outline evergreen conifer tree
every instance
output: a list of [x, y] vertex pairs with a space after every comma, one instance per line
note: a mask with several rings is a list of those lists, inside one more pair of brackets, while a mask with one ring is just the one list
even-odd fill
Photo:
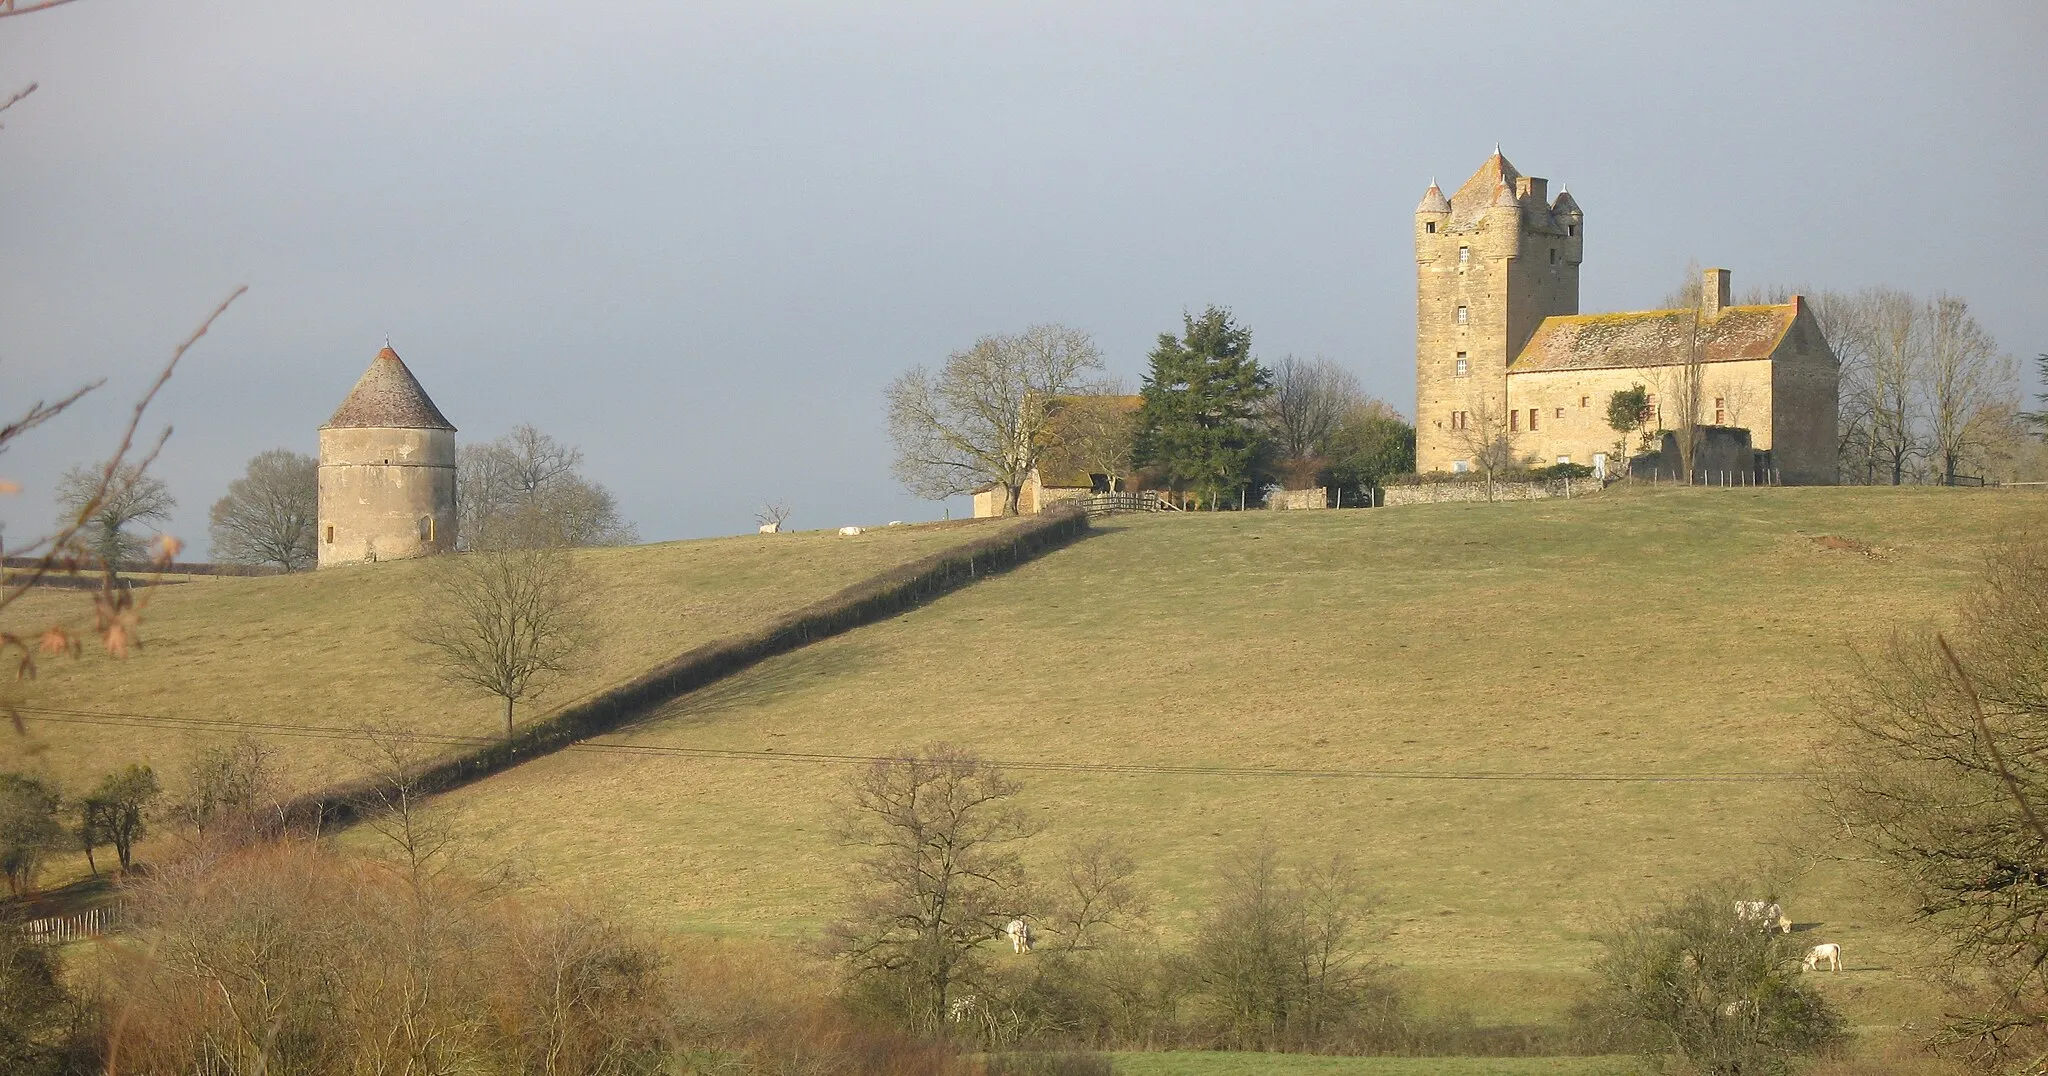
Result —
[[1213, 506], [1227, 491], [1242, 487], [1248, 481], [1261, 436], [1255, 418], [1259, 404], [1270, 392], [1268, 374], [1250, 353], [1251, 330], [1234, 324], [1228, 311], [1211, 305], [1200, 317], [1184, 314], [1184, 334], [1162, 333], [1150, 357], [1150, 370], [1142, 388], [1143, 404], [1139, 414], [1138, 462], [1158, 468], [1175, 488], [1197, 490]]

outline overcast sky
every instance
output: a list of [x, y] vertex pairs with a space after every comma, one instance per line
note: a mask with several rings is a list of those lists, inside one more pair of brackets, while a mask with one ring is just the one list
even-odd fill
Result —
[[1645, 307], [1675, 284], [1689, 258], [1733, 269], [1736, 288], [1765, 282], [1957, 292], [2016, 357], [2047, 351], [2048, 4], [2012, 3], [1434, 4], [833, 3], [454, 0], [82, 0], [0, 23], [0, 91], [40, 82], [0, 130], [0, 403], [8, 414], [93, 376], [110, 387], [0, 459], [0, 472], [27, 488], [0, 507], [9, 540], [46, 529], [55, 473], [105, 450], [125, 410], [178, 339], [237, 283], [251, 289], [189, 357], [154, 415], [177, 429], [158, 468], [181, 503], [171, 529], [203, 551], [207, 508], [254, 453], [280, 445], [312, 453], [320, 426], [388, 337], [465, 439], [489, 439], [524, 421], [578, 444], [649, 540], [742, 532], [763, 499], [788, 500], [802, 528], [939, 516], [891, 479], [880, 391], [894, 375], [994, 333], [1052, 320], [1093, 332], [1114, 372], [1135, 383], [1155, 334], [1211, 302], [1233, 308], [1262, 356], [1331, 356], [1404, 411], [1413, 410], [1413, 208], [1433, 175], [1452, 188], [1499, 146], [1521, 170], [1569, 187], [1586, 212], [1585, 311]]

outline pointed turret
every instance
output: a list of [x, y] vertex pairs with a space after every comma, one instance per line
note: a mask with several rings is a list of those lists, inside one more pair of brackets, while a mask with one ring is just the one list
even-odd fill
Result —
[[344, 401], [323, 428], [375, 428], [456, 430], [438, 409], [397, 353], [387, 345], [378, 354]]
[[1568, 216], [1579, 218], [1583, 217], [1582, 211], [1567, 189], [1561, 189], [1559, 194], [1552, 204], [1551, 208], [1553, 213], [1561, 218]]
[[1451, 208], [1449, 200], [1433, 178], [1431, 183], [1416, 211], [1418, 215], [1449, 215]]
[[1506, 208], [1520, 210], [1521, 204], [1513, 190], [1505, 183], [1500, 183], [1489, 208]]

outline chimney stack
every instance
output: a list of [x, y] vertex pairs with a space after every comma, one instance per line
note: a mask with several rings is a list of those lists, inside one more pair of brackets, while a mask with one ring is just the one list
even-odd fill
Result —
[[1539, 203], [1548, 204], [1547, 189], [1547, 179], [1538, 177], [1519, 176], [1516, 183], [1516, 195], [1523, 200], [1533, 200]]
[[1716, 317], [1726, 307], [1730, 305], [1730, 271], [1722, 268], [1709, 268], [1703, 272], [1701, 309], [1704, 316], [1709, 318]]

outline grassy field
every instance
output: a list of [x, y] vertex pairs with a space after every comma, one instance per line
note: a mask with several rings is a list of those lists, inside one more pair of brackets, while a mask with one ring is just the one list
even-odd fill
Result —
[[[6, 700], [28, 708], [26, 736], [0, 735], [0, 769], [40, 770], [74, 785], [130, 761], [149, 761], [173, 784], [195, 745], [231, 736], [243, 724], [280, 746], [298, 787], [315, 787], [349, 771], [350, 740], [317, 731], [371, 725], [455, 736], [492, 735], [502, 728], [502, 703], [444, 682], [406, 628], [417, 617], [415, 593], [432, 564], [415, 560], [263, 578], [201, 577], [154, 591], [142, 625], [147, 648], [123, 661], [90, 652], [82, 661], [45, 660], [38, 680], [5, 686]], [[599, 617], [598, 644], [565, 679], [534, 703], [520, 706], [521, 721], [544, 714], [702, 643], [764, 623], [871, 575], [987, 533], [988, 523], [892, 527], [849, 538], [825, 531], [579, 551]], [[9, 627], [39, 626], [90, 609], [82, 592], [38, 589], [7, 610]], [[44, 713], [44, 709], [140, 715], [140, 720]]]
[[835, 912], [848, 854], [831, 836], [850, 766], [786, 754], [866, 755], [944, 739], [1019, 765], [1027, 805], [1044, 823], [1035, 856], [1097, 833], [1121, 834], [1135, 844], [1169, 931], [1185, 929], [1208, 894], [1220, 859], [1266, 832], [1299, 849], [1352, 851], [1384, 891], [1385, 952], [1428, 1008], [1467, 1008], [1482, 1020], [1548, 1020], [1572, 1000], [1599, 930], [1618, 911], [1692, 880], [1772, 866], [1791, 876], [1785, 903], [1807, 938], [1845, 944], [1849, 970], [1825, 983], [1861, 1025], [1883, 1027], [1924, 1009], [1925, 998], [1898, 971], [1909, 954], [1856, 873], [1814, 858], [1824, 838], [1798, 775], [1820, 763], [1829, 681], [1848, 672], [1852, 644], [1946, 614], [1995, 540], [2042, 522], [2048, 501], [1995, 490], [1771, 489], [1624, 491], [1569, 502], [1421, 506], [1389, 511], [1120, 517], [1077, 546], [906, 615], [784, 656], [682, 700], [634, 729], [493, 778], [450, 802], [485, 838], [481, 854], [526, 865], [538, 884], [615, 899], [664, 927], [761, 937], [808, 937]]
[[1112, 1054], [1114, 1076], [1634, 1076], [1644, 1070], [1633, 1058], [1575, 1058], [1339, 1057], [1211, 1052], [1157, 1052]]

